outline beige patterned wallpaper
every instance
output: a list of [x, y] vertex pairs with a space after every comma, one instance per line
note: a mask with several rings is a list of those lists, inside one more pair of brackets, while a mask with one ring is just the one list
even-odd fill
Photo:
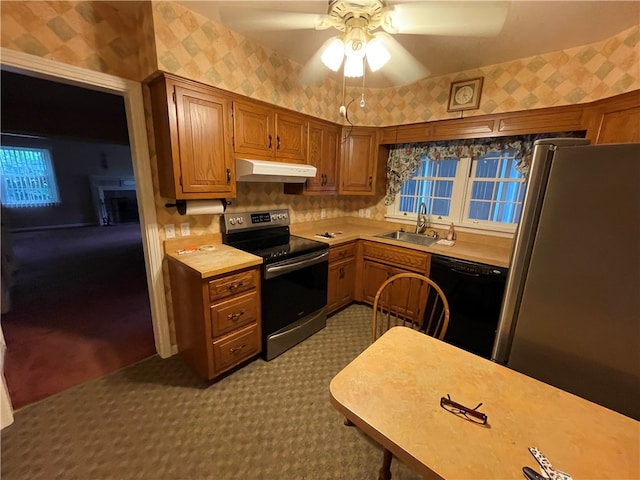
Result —
[[[301, 85], [298, 79], [302, 67], [240, 35], [172, 1], [54, 1], [1, 1], [1, 46], [82, 67], [140, 81], [159, 68], [224, 89], [315, 116], [338, 122], [337, 108], [341, 99], [341, 87], [329, 79], [315, 86]], [[355, 124], [381, 126], [460, 117], [446, 111], [450, 81], [481, 76], [485, 78], [481, 104], [479, 110], [464, 112], [465, 116], [540, 108], [592, 101], [640, 88], [640, 27], [634, 27], [602, 42], [449, 75], [427, 79], [412, 85], [398, 88], [366, 90], [367, 106], [363, 109], [357, 106], [350, 109], [350, 117]], [[329, 218], [354, 215], [362, 208], [369, 208], [373, 218], [382, 219], [385, 211], [379, 198], [353, 197], [300, 197], [284, 195], [280, 184], [240, 184], [231, 209], [290, 207], [294, 222], [320, 219], [320, 210], [324, 208]], [[164, 206], [167, 199], [156, 197], [159, 224], [189, 222], [194, 234], [219, 231], [217, 216], [182, 217]], [[153, 173], [156, 177], [153, 138], [150, 132]], [[348, 88], [348, 97], [359, 97], [360, 89]]]

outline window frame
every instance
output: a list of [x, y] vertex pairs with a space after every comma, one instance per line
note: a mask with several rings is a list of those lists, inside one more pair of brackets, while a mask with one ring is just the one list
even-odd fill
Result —
[[[45, 164], [44, 168], [46, 173], [38, 176], [47, 178], [49, 192], [51, 199], [45, 202], [30, 201], [26, 201], [19, 203], [7, 203], [4, 187], [5, 176], [1, 158], [0, 160], [0, 202], [4, 208], [43, 208], [52, 207], [60, 204], [61, 202], [57, 177], [56, 175], [52, 152], [52, 148], [44, 145], [37, 145], [23, 144], [19, 142], [3, 142], [3, 143], [0, 148], [8, 150], [37, 152], [42, 155]], [[30, 175], [23, 175], [27, 177]]]
[[[457, 158], [458, 163], [454, 180], [451, 198], [451, 204], [448, 216], [436, 215], [429, 215], [429, 222], [432, 228], [436, 229], [448, 227], [452, 222], [457, 227], [461, 227], [472, 231], [477, 230], [483, 233], [514, 234], [518, 224], [477, 220], [468, 218], [471, 201], [471, 193], [477, 168], [477, 161], [483, 158], [474, 159], [466, 157]], [[400, 211], [400, 191], [391, 205], [387, 206], [387, 213], [384, 217], [389, 220], [400, 221], [414, 224], [417, 220], [417, 213], [404, 212]], [[524, 175], [521, 179], [512, 180], [527, 184]], [[507, 152], [491, 152], [486, 155], [498, 153], [502, 156]], [[515, 159], [515, 151], [509, 157]], [[429, 177], [417, 177], [424, 180]]]

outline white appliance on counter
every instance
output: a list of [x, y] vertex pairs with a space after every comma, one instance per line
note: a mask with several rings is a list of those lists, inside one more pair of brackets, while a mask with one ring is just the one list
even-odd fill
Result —
[[636, 419], [640, 419], [640, 144], [588, 145], [588, 139], [544, 139], [535, 143], [521, 220], [514, 239], [514, 248], [492, 358], [508, 367]]

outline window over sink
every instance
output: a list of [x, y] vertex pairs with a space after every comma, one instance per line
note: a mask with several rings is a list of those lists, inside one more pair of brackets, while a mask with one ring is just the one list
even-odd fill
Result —
[[412, 178], [404, 182], [393, 204], [388, 207], [387, 216], [395, 218], [414, 218], [421, 203], [425, 203], [432, 225], [446, 225], [452, 222], [456, 225], [506, 232], [514, 232], [520, 217], [526, 184], [524, 175], [515, 168], [518, 162], [513, 149], [501, 152], [490, 152], [474, 160], [469, 157], [433, 160], [426, 156], [422, 156], [418, 170]]

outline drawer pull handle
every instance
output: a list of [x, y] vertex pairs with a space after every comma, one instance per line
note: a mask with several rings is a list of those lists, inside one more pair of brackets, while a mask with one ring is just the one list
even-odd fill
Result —
[[245, 313], [242, 309], [240, 312], [236, 313], [228, 314], [227, 316], [228, 320], [235, 321], [236, 321]]
[[347, 255], [345, 254], [348, 252], [344, 251], [340, 251], [342, 252], [339, 252], [339, 256], [343, 257]]
[[238, 288], [243, 286], [243, 282], [241, 280], [241, 282], [233, 284], [228, 285], [227, 288], [230, 290], [234, 290]]
[[272, 136], [270, 135], [268, 135], [269, 144], [268, 145], [268, 149], [271, 149], [272, 147]]
[[246, 344], [244, 343], [240, 345], [241, 346], [231, 348], [229, 349], [229, 353], [234, 354], [241, 352], [246, 346]]

